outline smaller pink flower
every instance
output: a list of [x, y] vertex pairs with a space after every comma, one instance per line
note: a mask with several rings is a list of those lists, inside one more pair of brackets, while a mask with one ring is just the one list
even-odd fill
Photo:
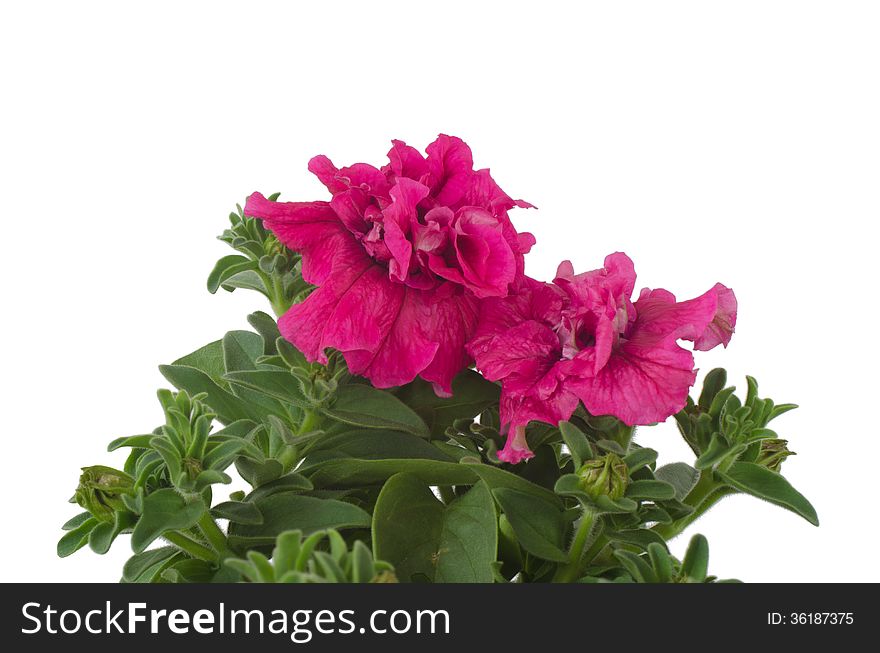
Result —
[[679, 346], [678, 340], [691, 340], [698, 351], [729, 343], [736, 321], [736, 299], [733, 291], [719, 284], [695, 299], [679, 302], [667, 290], [642, 290], [636, 303], [631, 301], [636, 277], [632, 261], [623, 253], [608, 255], [602, 269], [575, 275], [569, 262], [562, 263], [552, 285], [525, 278], [511, 296], [486, 300], [481, 309], [479, 327], [468, 348], [485, 377], [502, 383], [501, 419], [510, 429], [506, 446], [498, 456], [512, 464], [532, 456], [524, 440], [524, 426], [533, 419], [555, 424], [570, 417], [581, 401], [592, 415], [614, 415], [628, 425], [660, 422], [681, 409], [696, 378], [692, 353]]

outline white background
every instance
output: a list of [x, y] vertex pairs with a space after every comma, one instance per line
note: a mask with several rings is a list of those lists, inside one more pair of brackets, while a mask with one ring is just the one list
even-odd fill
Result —
[[[323, 152], [340, 164], [382, 161], [393, 137], [423, 148], [439, 131], [462, 136], [506, 191], [541, 208], [512, 214], [517, 226], [538, 236], [526, 265], [530, 275], [547, 280], [564, 257], [581, 270], [599, 267], [605, 254], [622, 249], [635, 259], [640, 286], [665, 287], [686, 299], [721, 281], [735, 289], [740, 301], [739, 326], [729, 349], [697, 356], [701, 370], [724, 364], [742, 388], [744, 373], [756, 375], [766, 395], [802, 406], [774, 423], [798, 455], [785, 463], [785, 475], [814, 502], [823, 524], [817, 529], [791, 514], [749, 497], [728, 498], [695, 526], [711, 540], [711, 572], [750, 581], [878, 581], [875, 462], [878, 457], [876, 227], [880, 206], [880, 11], [872, 2], [450, 2], [336, 2], [329, 3], [69, 2], [4, 3], [0, 15], [0, 184], [2, 188], [2, 512], [2, 581], [114, 581], [129, 551], [123, 538], [105, 558], [84, 550], [64, 561], [54, 557], [60, 525], [77, 511], [67, 503], [82, 465], [123, 462], [104, 445], [117, 436], [146, 432], [162, 421], [154, 389], [166, 385], [156, 368], [245, 323], [246, 313], [267, 307], [255, 293], [208, 295], [204, 281], [215, 260], [229, 251], [213, 237], [224, 229], [228, 212], [252, 190], [281, 191], [287, 199], [324, 199], [325, 191], [305, 170], [309, 157]], [[673, 426], [644, 431], [640, 441], [661, 450], [661, 461], [692, 460]]]

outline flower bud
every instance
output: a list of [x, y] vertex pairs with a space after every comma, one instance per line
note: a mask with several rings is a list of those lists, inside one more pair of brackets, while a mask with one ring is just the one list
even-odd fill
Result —
[[75, 494], [76, 502], [98, 520], [108, 522], [113, 521], [115, 511], [126, 509], [121, 496], [127, 494], [131, 496], [134, 483], [134, 479], [124, 472], [105, 466], [93, 466], [83, 468]]
[[779, 472], [783, 461], [789, 456], [796, 454], [787, 448], [787, 441], [782, 439], [768, 439], [761, 441], [760, 451], [757, 458], [756, 463], [765, 467], [775, 472]]
[[622, 498], [629, 483], [628, 469], [625, 462], [616, 454], [610, 452], [585, 462], [577, 472], [581, 489], [594, 499], [604, 495], [614, 500]]

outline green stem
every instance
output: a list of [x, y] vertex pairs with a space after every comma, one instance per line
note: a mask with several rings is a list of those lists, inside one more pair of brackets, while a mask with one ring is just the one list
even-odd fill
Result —
[[303, 417], [298, 430], [298, 435], [303, 435], [315, 429], [315, 427], [320, 423], [320, 416], [317, 412], [310, 409], [303, 409]]
[[167, 541], [176, 546], [193, 557], [199, 559], [209, 562], [218, 562], [218, 555], [212, 550], [193, 540], [178, 531], [168, 531], [162, 535]]
[[591, 510], [586, 509], [584, 513], [569, 549], [568, 563], [558, 569], [552, 582], [565, 583], [573, 582], [579, 578], [582, 570], [582, 561], [584, 558], [584, 551], [593, 528], [595, 517], [595, 513]]
[[621, 425], [614, 435], [613, 439], [619, 443], [625, 452], [628, 452], [630, 443], [635, 432], [635, 426], [631, 426]]
[[227, 539], [225, 534], [220, 528], [209, 512], [206, 511], [198, 521], [199, 528], [213, 548], [217, 551], [221, 559], [230, 556], [231, 554], [228, 548]]
[[255, 271], [265, 286], [272, 309], [277, 317], [281, 317], [289, 308], [284, 298], [283, 287], [277, 274], [271, 277], [258, 269]]
[[710, 470], [704, 470], [698, 482], [682, 502], [694, 508], [692, 513], [680, 519], [668, 524], [656, 524], [652, 529], [667, 541], [674, 538], [728, 493], [724, 491], [724, 486], [716, 482]]

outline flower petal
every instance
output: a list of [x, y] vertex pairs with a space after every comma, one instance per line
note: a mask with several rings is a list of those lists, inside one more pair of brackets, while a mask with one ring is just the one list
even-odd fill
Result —
[[625, 343], [613, 353], [606, 364], [595, 376], [589, 378], [571, 379], [571, 386], [589, 412], [595, 415], [614, 415], [628, 425], [649, 424], [663, 421], [683, 408], [686, 402], [689, 390], [696, 378], [692, 354], [678, 346], [672, 338], [664, 338], [643, 332]]
[[383, 341], [373, 351], [360, 349], [343, 352], [351, 371], [369, 379], [375, 387], [384, 388], [402, 385], [411, 381], [430, 364], [440, 346], [443, 335], [431, 333], [427, 327], [431, 318], [430, 309], [421, 298], [421, 292], [401, 285], [405, 292], [399, 310], [393, 325], [385, 332]]
[[421, 180], [424, 175], [428, 172], [428, 166], [424, 158], [418, 150], [408, 145], [404, 142], [400, 140], [393, 140], [391, 149], [388, 153], [389, 162], [388, 169], [395, 176], [399, 178], [404, 177], [416, 180]]
[[259, 193], [253, 193], [247, 200], [243, 214], [263, 220], [264, 225], [277, 236], [280, 241], [288, 247], [302, 254], [302, 277], [311, 284], [320, 285], [328, 278], [338, 258], [341, 265], [352, 266], [370, 260], [354, 238], [343, 225], [331, 207], [327, 202], [272, 202]]
[[507, 436], [507, 440], [503, 449], [498, 452], [498, 458], [504, 462], [511, 464], [517, 464], [533, 457], [534, 453], [529, 449], [525, 432], [525, 425], [521, 425], [511, 428]]
[[325, 323], [321, 347], [332, 347], [341, 351], [357, 350], [376, 351], [383, 343], [388, 332], [393, 326], [398, 317], [405, 292], [404, 286], [389, 280], [386, 272], [382, 266], [372, 265], [340, 296], [335, 308]]
[[[472, 359], [467, 352], [465, 346], [472, 336], [477, 326], [478, 310], [478, 303], [473, 297], [446, 284], [430, 291], [417, 291], [425, 302], [434, 302], [430, 307], [425, 327], [430, 336], [438, 341], [438, 349], [430, 363], [421, 373], [422, 378], [440, 387], [443, 392], [452, 394], [452, 381], [457, 374], [472, 363]], [[448, 290], [454, 290], [445, 297], [441, 296]], [[443, 298], [436, 300], [438, 294]]]
[[341, 180], [337, 178], [339, 170], [326, 155], [317, 155], [310, 160], [308, 166], [308, 170], [314, 174], [327, 188], [333, 195], [346, 190], [348, 186]]
[[349, 266], [337, 258], [338, 267], [325, 279], [323, 284], [312, 292], [304, 301], [294, 305], [279, 319], [278, 324], [281, 334], [304, 354], [308, 360], [326, 363], [324, 332], [327, 327], [336, 308], [342, 298], [369, 268], [375, 267], [367, 257], [359, 257]]
[[701, 351], [708, 351], [721, 343], [726, 349], [734, 332], [737, 318], [737, 300], [733, 290], [717, 282], [713, 289], [717, 296], [717, 308], [712, 320], [703, 332], [694, 342], [694, 349]]
[[426, 148], [428, 170], [432, 180], [432, 196], [437, 204], [458, 208], [460, 202], [469, 190], [473, 173], [473, 158], [470, 148], [459, 138], [440, 134], [437, 139]]

